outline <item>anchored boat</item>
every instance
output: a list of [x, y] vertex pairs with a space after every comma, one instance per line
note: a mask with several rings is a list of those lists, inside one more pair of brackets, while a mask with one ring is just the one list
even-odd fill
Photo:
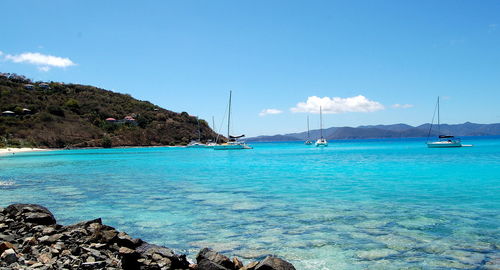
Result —
[[207, 145], [201, 142], [201, 129], [199, 119], [197, 116], [198, 133], [198, 140], [191, 141], [187, 146], [189, 148], [203, 148], [207, 147]]
[[[432, 120], [427, 139], [427, 144], [428, 148], [443, 148], [458, 147], [462, 147], [461, 140], [460, 138], [455, 138], [454, 136], [450, 135], [441, 135], [440, 128], [440, 99], [438, 96], [437, 101], [436, 108], [434, 112], [433, 118]], [[436, 109], [437, 109], [437, 114], [438, 118], [437, 121], [438, 135], [438, 139], [435, 141], [429, 141], [430, 134], [431, 132], [435, 114], [436, 113]]]
[[236, 150], [249, 149], [253, 149], [245, 143], [237, 140], [244, 137], [246, 135], [235, 136], [231, 136], [230, 133], [231, 113], [232, 91], [230, 91], [229, 100], [228, 121], [228, 125], [227, 127], [228, 131], [227, 135], [228, 139], [228, 142], [226, 143], [221, 144], [213, 146], [214, 150]]
[[304, 145], [311, 145], [314, 143], [310, 140], [310, 136], [309, 121], [309, 116], [307, 116], [307, 139], [304, 143], [306, 144]]
[[317, 148], [318, 147], [327, 147], [328, 145], [328, 144], [327, 140], [323, 137], [322, 128], [322, 107], [320, 106], [320, 139], [317, 140], [315, 144]]

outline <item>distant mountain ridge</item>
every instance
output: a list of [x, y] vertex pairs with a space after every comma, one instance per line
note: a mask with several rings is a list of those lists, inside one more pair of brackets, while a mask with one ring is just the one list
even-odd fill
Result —
[[[428, 123], [417, 126], [413, 126], [400, 123], [401, 124], [383, 125], [370, 125], [354, 127], [333, 127], [322, 130], [324, 137], [329, 140], [344, 139], [367, 139], [392, 138], [427, 137], [429, 132], [430, 124]], [[466, 122], [462, 124], [441, 124], [440, 128], [441, 134], [460, 136], [489, 136], [500, 135], [500, 123], [488, 124], [481, 124]], [[298, 133], [282, 134], [266, 136], [259, 136], [246, 139], [249, 142], [289, 141], [301, 141], [307, 139], [307, 132], [302, 132]], [[316, 139], [320, 137], [320, 130], [310, 130], [310, 139]], [[431, 136], [438, 136], [437, 126], [434, 125], [431, 132]]]

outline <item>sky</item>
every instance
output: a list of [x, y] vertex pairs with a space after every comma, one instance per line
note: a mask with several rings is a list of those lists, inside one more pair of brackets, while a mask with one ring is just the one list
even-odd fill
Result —
[[0, 72], [18, 73], [34, 80], [87, 84], [130, 95], [177, 112], [185, 111], [211, 122], [214, 116], [218, 131], [227, 106], [229, 91], [233, 91], [232, 132], [249, 136], [277, 134], [304, 131], [308, 115], [312, 129], [319, 128], [319, 106], [323, 107], [323, 127], [403, 123], [418, 125], [431, 121], [437, 96], [441, 96], [441, 122], [454, 124], [463, 122], [500, 123], [500, 1], [370, 1], [266, 1], [68, 1], [8, 0], [1, 3], [5, 9], [0, 17]]

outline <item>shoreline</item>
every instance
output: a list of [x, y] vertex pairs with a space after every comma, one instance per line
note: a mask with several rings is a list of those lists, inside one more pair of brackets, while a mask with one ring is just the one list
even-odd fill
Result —
[[61, 150], [59, 149], [38, 148], [15, 148], [10, 147], [6, 148], [0, 148], [0, 156], [5, 155], [20, 153], [29, 152], [48, 151]]
[[0, 156], [3, 156], [11, 154], [12, 155], [18, 153], [38, 152], [47, 151], [73, 150], [99, 149], [118, 149], [141, 148], [164, 148], [162, 147], [171, 148], [184, 148], [187, 146], [179, 145], [172, 146], [170, 145], [165, 145], [163, 146], [119, 146], [107, 148], [101, 147], [89, 147], [71, 148], [67, 149], [63, 148], [25, 148], [27, 147], [21, 148], [10, 147], [6, 148], [0, 148]]

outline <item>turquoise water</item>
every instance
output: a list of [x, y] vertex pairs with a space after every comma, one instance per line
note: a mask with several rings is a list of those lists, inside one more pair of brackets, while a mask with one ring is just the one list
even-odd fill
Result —
[[422, 140], [367, 140], [331, 142], [328, 148], [317, 148], [299, 143], [254, 143], [254, 150], [236, 151], [216, 151], [207, 149], [153, 148], [74, 150], [28, 153], [0, 157], [0, 205], [5, 206], [13, 202], [38, 203], [47, 206], [61, 223], [68, 224], [101, 216], [104, 222], [137, 237], [187, 253], [192, 260], [200, 248], [208, 246], [227, 254], [239, 256], [248, 262], [272, 253], [285, 258], [301, 269], [398, 269], [402, 268], [429, 269], [479, 269], [490, 266], [500, 267], [500, 138], [492, 138], [470, 138], [463, 140], [475, 146], [453, 149], [427, 149]]

